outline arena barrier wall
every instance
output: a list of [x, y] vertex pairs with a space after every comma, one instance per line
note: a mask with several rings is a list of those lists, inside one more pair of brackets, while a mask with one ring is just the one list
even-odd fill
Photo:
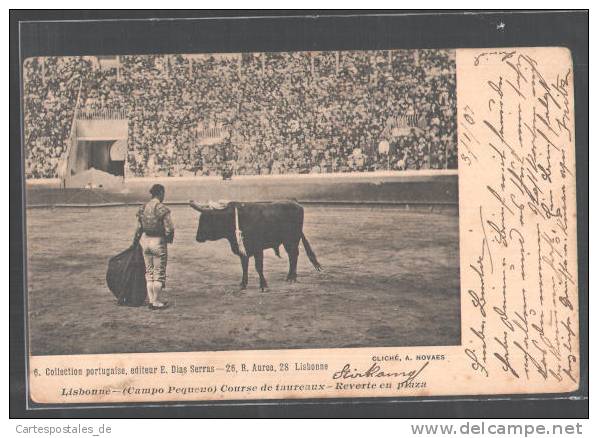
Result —
[[60, 189], [58, 180], [27, 181], [27, 207], [107, 206], [139, 204], [147, 200], [149, 187], [156, 182], [166, 186], [166, 204], [185, 204], [191, 199], [202, 202], [225, 200], [248, 201], [267, 201], [293, 199], [306, 204], [332, 204], [395, 205], [416, 206], [421, 205], [458, 206], [458, 182], [456, 170], [426, 170], [422, 171], [410, 171], [333, 174], [238, 176], [226, 181], [218, 177], [185, 177], [129, 178], [119, 187], [108, 189], [97, 188], [89, 189]]

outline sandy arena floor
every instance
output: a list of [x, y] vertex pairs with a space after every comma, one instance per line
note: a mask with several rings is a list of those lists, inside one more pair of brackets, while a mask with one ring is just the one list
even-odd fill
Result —
[[135, 223], [135, 207], [80, 209], [31, 209], [27, 211], [29, 329], [32, 354], [80, 354], [97, 353], [341, 347], [453, 345], [460, 343], [458, 216], [453, 213], [358, 207], [306, 207], [304, 231], [324, 268], [320, 274], [314, 270], [300, 246], [297, 284], [284, 282], [288, 267], [286, 252], [280, 260], [270, 250], [265, 253], [265, 273], [271, 289], [263, 294], [258, 288], [258, 279], [251, 260], [248, 290], [239, 293], [241, 266], [225, 241], [200, 244], [195, 241], [198, 214], [188, 207], [173, 207], [173, 217], [177, 228], [175, 244], [169, 247], [168, 298], [175, 306], [162, 312], [151, 312], [146, 307], [132, 308], [118, 306], [104, 282], [108, 258], [129, 246]]

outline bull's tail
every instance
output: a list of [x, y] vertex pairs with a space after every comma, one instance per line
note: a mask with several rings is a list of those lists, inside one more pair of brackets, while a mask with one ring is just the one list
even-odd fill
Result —
[[321, 271], [322, 267], [318, 261], [316, 257], [316, 255], [313, 251], [307, 239], [303, 233], [302, 231], [301, 236], [301, 240], [305, 249], [307, 256], [314, 267], [317, 271]]

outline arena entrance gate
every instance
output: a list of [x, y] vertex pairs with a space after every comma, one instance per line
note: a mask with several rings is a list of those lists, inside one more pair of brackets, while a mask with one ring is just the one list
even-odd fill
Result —
[[125, 176], [128, 136], [128, 121], [123, 111], [101, 111], [87, 112], [81, 111], [76, 114], [72, 129], [66, 167], [63, 177], [63, 186], [68, 187], [107, 186], [123, 182]]

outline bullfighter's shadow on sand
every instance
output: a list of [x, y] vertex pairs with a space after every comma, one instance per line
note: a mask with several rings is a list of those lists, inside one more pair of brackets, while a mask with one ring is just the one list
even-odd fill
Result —
[[283, 202], [247, 202], [243, 203], [235, 202], [230, 202], [222, 206], [202, 205], [194, 201], [190, 201], [190, 206], [201, 213], [196, 238], [199, 243], [224, 239], [229, 242], [232, 252], [240, 258], [242, 270], [241, 290], [246, 290], [248, 281], [248, 270], [249, 258], [254, 257], [255, 268], [259, 276], [260, 288], [262, 292], [269, 288], [263, 272], [263, 251], [267, 249], [273, 249], [276, 255], [280, 257], [280, 246], [284, 246], [289, 258], [289, 269], [286, 281], [293, 283], [297, 281], [297, 263], [299, 255], [299, 242], [302, 242], [309, 260], [317, 271], [321, 271], [322, 267], [303, 232], [304, 211], [302, 206], [293, 201]]

